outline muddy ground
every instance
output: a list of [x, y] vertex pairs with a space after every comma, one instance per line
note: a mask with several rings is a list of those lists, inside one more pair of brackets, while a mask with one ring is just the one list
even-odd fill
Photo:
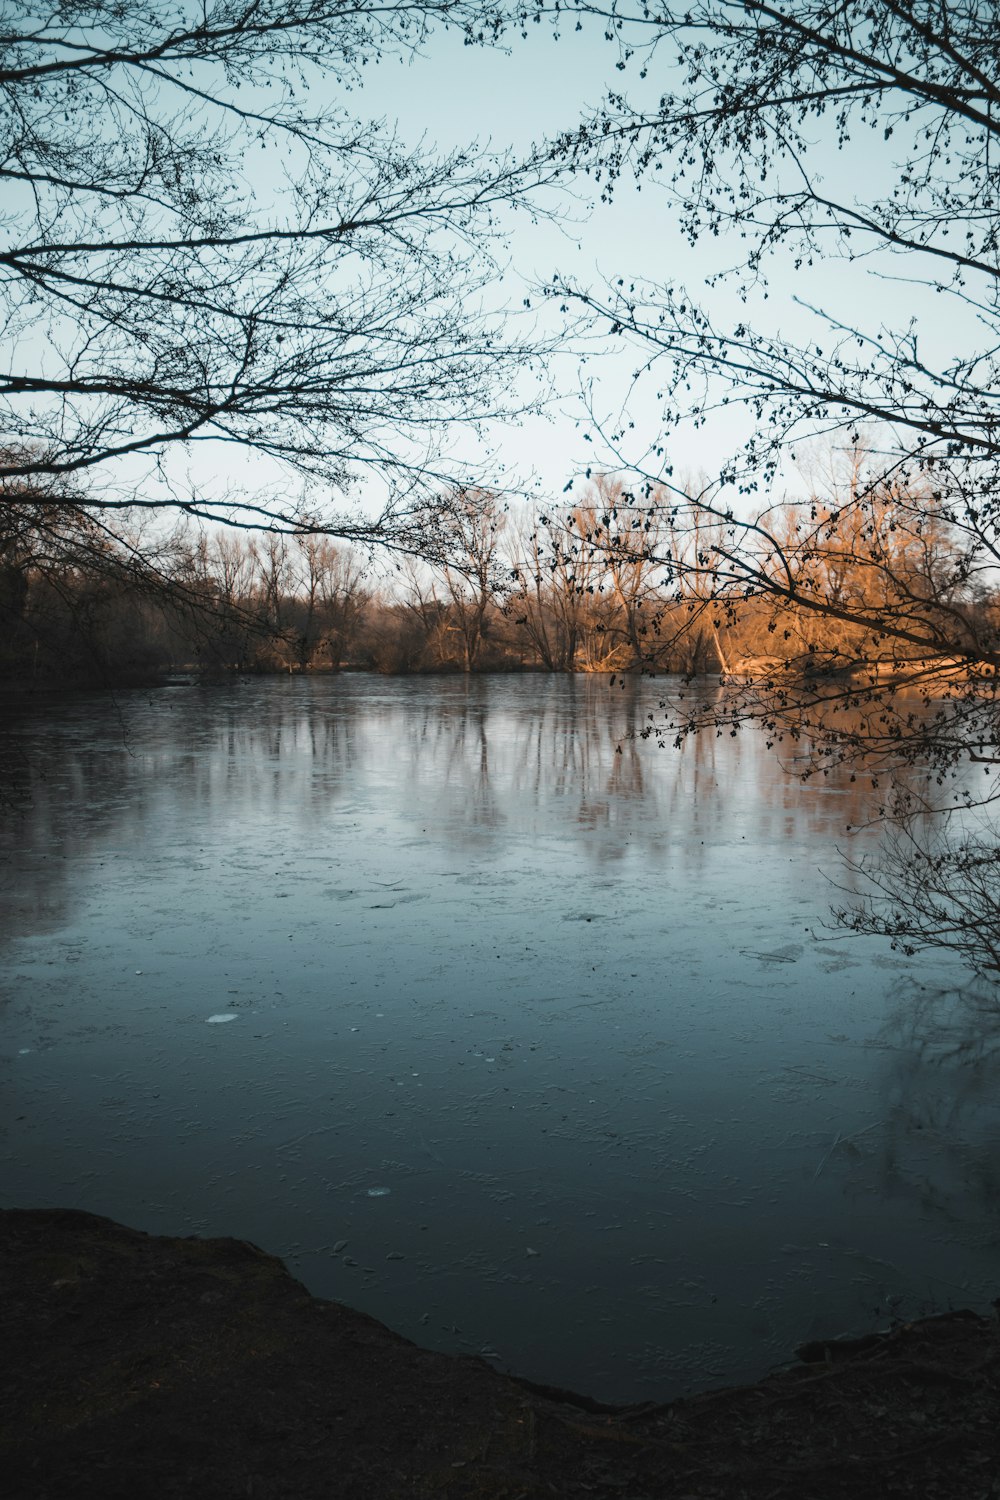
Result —
[[422, 1351], [359, 1312], [311, 1297], [278, 1260], [241, 1241], [154, 1238], [88, 1214], [65, 1211], [0, 1212], [0, 1489], [7, 1500], [146, 1500], [379, 1500], [384, 1497], [436, 1497], [445, 1500], [543, 1500], [551, 1496], [630, 1500], [822, 1500], [826, 1497], [979, 1500], [1000, 1496], [1000, 1324], [967, 1312], [929, 1319], [849, 1344], [810, 1345], [795, 1364], [758, 1384], [658, 1405], [612, 1409], [503, 1376], [481, 1361]]

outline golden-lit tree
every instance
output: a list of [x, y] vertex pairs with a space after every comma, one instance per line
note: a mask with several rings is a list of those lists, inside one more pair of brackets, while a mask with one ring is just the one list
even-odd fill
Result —
[[[805, 646], [862, 645], [935, 691], [930, 667], [951, 681], [949, 708], [915, 719], [896, 717], [896, 750], [903, 759], [932, 755], [952, 764], [971, 746], [1000, 748], [995, 696], [1000, 644], [982, 596], [993, 592], [1000, 555], [1000, 275], [1000, 207], [994, 166], [1000, 141], [1000, 34], [993, 6], [949, 0], [851, 0], [832, 8], [816, 0], [699, 0], [691, 7], [615, 6], [612, 18], [586, 0], [570, 0], [570, 13], [599, 13], [611, 37], [649, 73], [672, 61], [658, 108], [633, 108], [622, 91], [554, 148], [563, 161], [590, 168], [611, 195], [623, 173], [656, 178], [691, 244], [731, 243], [735, 257], [724, 277], [740, 310], [727, 322], [712, 285], [701, 289], [617, 275], [603, 290], [557, 276], [549, 293], [637, 346], [662, 398], [661, 424], [648, 461], [636, 462], [627, 482], [636, 494], [668, 484], [671, 432], [686, 422], [704, 428], [723, 407], [743, 414], [745, 435], [737, 451], [722, 454], [711, 486], [670, 489], [673, 535], [718, 523], [709, 547], [680, 548], [680, 558], [733, 623], [753, 616], [759, 600], [793, 623]], [[803, 275], [826, 259], [844, 261], [860, 276], [902, 277], [915, 289], [900, 327], [879, 326], [882, 296], [870, 321], [860, 303], [797, 309], [798, 339], [774, 331], [769, 311], [798, 269]], [[849, 465], [867, 442], [863, 466], [838, 479], [834, 496], [795, 495], [794, 460], [817, 435]], [[628, 432], [603, 434], [618, 463], [626, 470]], [[870, 721], [880, 750], [892, 738], [876, 713]], [[837, 688], [821, 705], [824, 732], [837, 702]], [[811, 714], [815, 679], [793, 712]], [[957, 343], [933, 337], [950, 317]], [[828, 148], [821, 177], [816, 141]], [[782, 690], [791, 706], [793, 682], [787, 673]], [[863, 734], [837, 740], [862, 748]]]

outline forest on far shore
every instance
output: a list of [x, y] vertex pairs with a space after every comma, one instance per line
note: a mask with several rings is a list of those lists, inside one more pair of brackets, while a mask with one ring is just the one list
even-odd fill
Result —
[[711, 575], [699, 584], [698, 556], [717, 556], [725, 541], [717, 519], [676, 527], [676, 512], [662, 492], [636, 498], [614, 477], [594, 480], [573, 510], [547, 515], [506, 505], [490, 491], [461, 491], [450, 497], [438, 562], [398, 554], [381, 559], [321, 534], [182, 528], [156, 547], [137, 537], [135, 549], [107, 541], [85, 513], [35, 512], [32, 525], [0, 544], [0, 682], [9, 687], [146, 684], [180, 669], [208, 674], [366, 670], [389, 674], [452, 671], [635, 671], [750, 675], [778, 664], [808, 677], [915, 665], [927, 655], [886, 629], [913, 613], [947, 612], [954, 641], [967, 634], [970, 649], [996, 632], [1000, 609], [997, 595], [971, 591], [956, 566], [948, 525], [928, 520], [926, 498], [884, 489], [854, 503], [813, 496], [775, 511], [759, 567], [790, 573], [790, 598], [776, 588], [742, 599], [720, 600]]

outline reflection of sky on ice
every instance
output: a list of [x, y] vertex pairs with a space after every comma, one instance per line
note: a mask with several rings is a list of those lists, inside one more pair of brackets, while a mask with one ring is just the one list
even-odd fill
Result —
[[664, 750], [623, 737], [658, 700], [658, 684], [539, 678], [414, 681], [351, 678], [125, 696], [119, 716], [104, 700], [81, 701], [18, 726], [38, 771], [34, 808], [4, 830], [0, 967], [4, 1005], [3, 1203], [80, 1205], [158, 1231], [238, 1234], [285, 1255], [312, 1289], [364, 1308], [411, 1336], [444, 1347], [491, 1351], [524, 1374], [613, 1396], [666, 1395], [688, 1384], [755, 1375], [809, 1335], [865, 1328], [899, 1313], [986, 1300], [995, 1293], [997, 1065], [984, 1041], [973, 1058], [960, 1010], [916, 1026], [915, 998], [955, 980], [944, 960], [903, 961], [880, 944], [822, 937], [837, 846], [862, 812], [857, 785], [799, 785], [749, 735]]

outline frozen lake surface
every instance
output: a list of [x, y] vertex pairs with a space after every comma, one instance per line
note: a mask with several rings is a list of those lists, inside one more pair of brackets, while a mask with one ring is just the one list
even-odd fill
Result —
[[155, 1232], [246, 1237], [283, 1256], [312, 1291], [362, 1308], [423, 1345], [483, 1354], [503, 1368], [612, 1399], [641, 1399], [758, 1376], [807, 1338], [884, 1326], [891, 1317], [988, 1302], [1000, 1292], [1000, 1068], [963, 1017], [934, 1002], [959, 976], [946, 959], [903, 959], [878, 942], [823, 932], [847, 828], [864, 813], [857, 784], [798, 783], [753, 734], [667, 749], [629, 738], [659, 701], [658, 683], [539, 677], [407, 680], [344, 676], [85, 698], [20, 714], [12, 729], [34, 773], [33, 805], [0, 828], [0, 1204], [81, 1207]]

